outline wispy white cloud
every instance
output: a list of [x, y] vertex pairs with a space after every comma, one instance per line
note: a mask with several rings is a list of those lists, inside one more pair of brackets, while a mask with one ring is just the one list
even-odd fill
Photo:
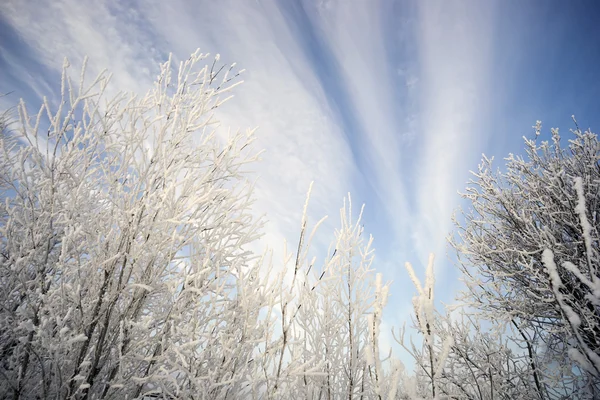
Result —
[[394, 75], [398, 74], [390, 64], [391, 60], [385, 47], [387, 30], [380, 4], [361, 1], [354, 2], [329, 2], [313, 9], [311, 15], [316, 26], [335, 58], [345, 93], [349, 96], [350, 107], [343, 111], [354, 114], [353, 121], [356, 125], [352, 132], [347, 132], [356, 147], [361, 149], [364, 172], [377, 196], [372, 198], [385, 207], [391, 224], [396, 232], [404, 232], [407, 222], [405, 217], [409, 214], [409, 204], [403, 177], [408, 171], [402, 171], [404, 121], [398, 119], [401, 105], [395, 99]]
[[451, 230], [450, 215], [458, 203], [457, 190], [463, 188], [468, 176], [468, 171], [481, 153], [478, 149], [487, 138], [483, 123], [487, 112], [487, 104], [490, 93], [491, 44], [493, 24], [493, 5], [489, 2], [455, 2], [429, 1], [419, 3], [419, 31], [421, 102], [421, 129], [422, 151], [419, 157], [419, 165], [413, 172], [416, 184], [416, 202], [418, 206], [413, 225], [415, 229], [413, 236], [420, 258], [424, 260], [427, 252], [432, 251], [437, 254], [438, 266], [444, 266], [445, 237]]
[[[218, 116], [224, 125], [239, 127], [259, 126], [257, 133], [259, 147], [266, 149], [262, 163], [256, 167], [261, 177], [257, 185], [258, 209], [268, 213], [270, 221], [267, 232], [273, 236], [282, 235], [290, 240], [297, 240], [302, 205], [310, 182], [316, 180], [310, 210], [314, 222], [324, 214], [335, 216], [343, 198], [350, 185], [350, 180], [354, 167], [348, 144], [332, 117], [324, 92], [313, 71], [314, 67], [300, 49], [297, 39], [282, 16], [280, 8], [275, 2], [207, 2], [195, 8], [183, 3], [157, 3], [151, 8], [144, 11], [147, 19], [154, 22], [154, 31], [160, 33], [166, 43], [173, 43], [176, 54], [184, 54], [204, 42], [209, 50], [219, 51], [225, 59], [237, 62], [248, 71], [243, 76], [245, 82], [236, 94], [236, 98], [219, 112]], [[324, 248], [326, 239], [319, 244]], [[171, 26], [177, 26], [173, 32]]]
[[[267, 227], [267, 237], [279, 242], [284, 237], [291, 241], [297, 239], [302, 206], [310, 181], [316, 181], [310, 211], [314, 222], [324, 214], [332, 214], [329, 228], [337, 222], [336, 215], [343, 197], [350, 187], [350, 180], [354, 166], [347, 142], [331, 115], [323, 89], [314, 76], [313, 67], [299, 48], [276, 3], [271, 1], [253, 2], [224, 1], [220, 2], [145, 2], [136, 6], [128, 6], [116, 1], [97, 2], [92, 5], [72, 0], [61, 0], [54, 2], [10, 2], [3, 5], [4, 16], [34, 50], [39, 61], [51, 70], [58, 71], [65, 56], [78, 66], [85, 55], [90, 58], [90, 76], [107, 67], [113, 74], [112, 85], [113, 90], [146, 91], [156, 74], [157, 65], [171, 52], [180, 60], [200, 46], [203, 51], [220, 52], [225, 62], [236, 62], [248, 71], [242, 76], [245, 82], [236, 92], [236, 98], [219, 110], [217, 116], [223, 126], [242, 129], [259, 126], [257, 147], [266, 149], [261, 164], [254, 166], [261, 177], [257, 185], [257, 213], [267, 212], [270, 221]], [[323, 234], [318, 246], [324, 250], [328, 238]], [[278, 249], [280, 243], [270, 243]]]
[[[358, 150], [357, 162], [374, 195], [361, 194], [370, 207], [383, 209], [385, 227], [369, 226], [376, 234], [376, 246], [383, 246], [387, 251], [378, 253], [377, 268], [395, 280], [396, 293], [411, 294], [412, 288], [401, 265], [409, 259], [419, 265], [431, 251], [437, 255], [436, 268], [441, 279], [448, 264], [446, 257], [446, 237], [451, 230], [451, 214], [461, 201], [456, 191], [463, 187], [487, 137], [481, 127], [487, 111], [493, 22], [492, 5], [479, 3], [417, 2], [417, 6], [391, 10], [388, 2], [330, 1], [317, 5], [305, 4], [305, 10], [324, 47], [330, 50], [339, 73], [338, 90], [348, 96], [344, 117], [356, 125], [350, 128], [340, 121], [352, 146]], [[397, 324], [409, 319], [410, 296], [398, 296], [393, 300], [398, 306], [390, 317]], [[439, 293], [443, 299], [450, 299], [455, 285], [442, 285]], [[394, 13], [392, 19], [385, 11]], [[407, 44], [412, 39], [416, 44]]]
[[[254, 166], [260, 176], [257, 186], [257, 214], [267, 213], [270, 221], [266, 228], [267, 240], [279, 250], [281, 239], [297, 240], [303, 203], [310, 181], [316, 181], [309, 211], [312, 222], [329, 213], [331, 217], [316, 245], [325, 250], [345, 193], [352, 190], [354, 203], [367, 202], [366, 214], [367, 232], [374, 232], [378, 251], [376, 266], [387, 279], [397, 279], [392, 289], [395, 315], [385, 324], [399, 326], [410, 308], [410, 283], [404, 280], [403, 261], [423, 262], [431, 250], [437, 254], [437, 267], [444, 266], [445, 236], [451, 228], [450, 217], [459, 200], [455, 191], [463, 186], [469, 168], [478, 157], [477, 143], [486, 139], [480, 128], [487, 108], [483, 96], [488, 91], [492, 10], [486, 2], [421, 1], [414, 3], [351, 1], [291, 2], [270, 0], [250, 1], [144, 1], [124, 2], [109, 0], [90, 3], [73, 0], [29, 1], [7, 0], [0, 7], [3, 16], [35, 53], [35, 58], [51, 72], [58, 73], [65, 55], [78, 66], [86, 54], [90, 57], [90, 76], [107, 67], [113, 74], [113, 89], [145, 92], [157, 74], [157, 66], [171, 51], [178, 61], [199, 47], [205, 52], [220, 53], [224, 62], [234, 62], [247, 70], [233, 100], [217, 112], [223, 126], [243, 129], [259, 126], [257, 147], [266, 149], [261, 164]], [[14, 57], [7, 56], [11, 70], [21, 74], [22, 82], [36, 82], [32, 90], [38, 94], [48, 90], [45, 79], [32, 79]], [[0, 52], [8, 49], [0, 43]]]
[[[489, 141], [501, 148], [508, 136], [518, 146], [522, 132], [491, 140], [490, 135], [528, 127], [537, 119], [563, 112], [566, 95], [573, 110], [566, 112], [566, 118], [579, 109], [594, 115], [594, 62], [572, 64], [569, 60], [593, 53], [594, 43], [573, 46], [596, 28], [592, 12], [579, 21], [585, 29], [571, 29], [571, 20], [562, 18], [563, 9], [553, 10], [543, 24], [530, 21], [540, 10], [499, 1], [388, 0], [167, 0], [101, 0], [96, 2], [73, 0], [4, 0], [0, 2], [0, 73], [0, 94], [21, 84], [29, 86], [16, 94], [33, 99], [57, 89], [58, 75], [65, 55], [77, 67], [89, 55], [90, 76], [107, 67], [113, 74], [112, 93], [121, 90], [145, 92], [158, 72], [158, 66], [171, 51], [179, 61], [199, 47], [205, 52], [221, 53], [223, 62], [234, 62], [247, 70], [233, 100], [218, 111], [217, 118], [232, 129], [259, 127], [257, 147], [266, 149], [261, 164], [254, 166], [259, 175], [256, 214], [268, 213], [267, 241], [280, 250], [280, 239], [297, 240], [303, 203], [310, 181], [316, 181], [309, 213], [312, 222], [329, 213], [330, 219], [315, 244], [324, 250], [332, 228], [338, 224], [338, 210], [347, 191], [352, 192], [355, 206], [366, 201], [365, 219], [366, 231], [374, 233], [377, 252], [375, 267], [395, 282], [391, 290], [390, 308], [385, 324], [397, 326], [408, 318], [412, 287], [402, 266], [407, 259], [417, 267], [434, 251], [439, 281], [449, 277], [445, 237], [452, 230], [450, 216], [461, 200], [455, 192], [462, 189], [485, 148], [500, 156], [509, 149], [489, 149]], [[502, 121], [490, 115], [492, 103], [513, 118]], [[439, 284], [438, 298], [451, 299], [452, 286]], [[551, 61], [526, 68], [530, 58]], [[0, 98], [0, 107], [14, 102], [14, 97]], [[4, 35], [4, 25], [14, 31], [16, 39]], [[498, 26], [512, 29], [498, 36]], [[546, 85], [550, 81], [561, 81], [561, 85]]]
[[[62, 67], [64, 56], [75, 66], [80, 66], [85, 56], [89, 57], [89, 74], [92, 78], [104, 68], [109, 68], [113, 75], [111, 86], [114, 92], [122, 90], [127, 91], [144, 92], [153, 79], [162, 55], [152, 48], [149, 37], [136, 27], [136, 22], [124, 7], [119, 6], [119, 2], [97, 2], [92, 4], [70, 0], [61, 0], [53, 2], [25, 2], [8, 0], [2, 7], [3, 15], [19, 33], [25, 42], [35, 51], [38, 62], [57, 73]], [[79, 74], [74, 69], [73, 74]]]

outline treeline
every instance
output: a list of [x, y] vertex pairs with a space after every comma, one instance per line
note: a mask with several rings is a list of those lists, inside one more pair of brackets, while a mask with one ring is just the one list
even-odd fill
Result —
[[600, 145], [595, 134], [575, 128], [566, 148], [554, 129], [551, 143], [526, 140], [526, 157], [509, 156], [505, 172], [494, 171], [486, 157], [464, 193], [469, 205], [458, 221], [450, 242], [457, 253], [467, 290], [458, 297], [460, 308], [444, 312], [434, 308], [433, 256], [429, 261], [423, 283], [408, 263], [408, 275], [415, 284], [414, 323], [421, 336], [415, 345], [401, 330], [393, 330], [394, 338], [415, 359], [415, 371], [407, 371], [397, 357], [380, 353], [381, 320], [390, 287], [373, 268], [372, 238], [365, 236], [361, 223], [362, 210], [353, 217], [350, 196], [340, 211], [340, 224], [325, 260], [311, 258], [310, 243], [321, 222], [309, 227], [304, 207], [297, 247], [275, 261], [269, 251], [256, 255], [247, 249], [259, 238], [263, 221], [252, 216], [253, 189], [245, 167], [257, 159], [253, 131], [235, 133], [224, 139], [215, 133], [212, 111], [221, 105], [238, 82], [236, 70], [207, 61], [207, 55], [196, 52], [176, 69], [166, 61], [152, 89], [143, 98], [124, 94], [107, 99], [108, 74], [102, 74], [86, 85], [83, 70], [79, 83], [71, 83], [69, 68], [63, 70], [59, 105], [53, 107], [45, 100], [35, 116], [21, 102], [16, 119], [3, 118], [0, 155], [0, 397], [16, 399], [508, 399], [600, 398], [600, 291], [599, 258]]

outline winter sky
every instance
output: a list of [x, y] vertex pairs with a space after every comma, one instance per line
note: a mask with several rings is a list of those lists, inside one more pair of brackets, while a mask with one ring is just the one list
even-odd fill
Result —
[[183, 0], [113, 1], [61, 0], [1, 0], [0, 5], [0, 93], [13, 92], [0, 99], [1, 106], [13, 105], [22, 97], [35, 111], [43, 94], [56, 99], [63, 56], [76, 68], [86, 54], [90, 59], [90, 75], [106, 67], [113, 73], [113, 89], [144, 92], [157, 74], [157, 65], [172, 52], [177, 60], [184, 59], [198, 47], [246, 70], [235, 98], [218, 113], [224, 127], [240, 128], [257, 127], [258, 147], [266, 149], [258, 173], [256, 213], [267, 213], [266, 240], [280, 248], [284, 236], [292, 249], [298, 238], [302, 207], [310, 181], [315, 181], [309, 213], [312, 223], [329, 214], [328, 224], [321, 228], [317, 248], [327, 246], [339, 221], [338, 211], [346, 194], [350, 191], [356, 213], [365, 202], [364, 230], [374, 235], [376, 252], [375, 268], [393, 282], [385, 324], [399, 326], [408, 316], [414, 291], [403, 266], [405, 260], [422, 269], [430, 252], [437, 254], [437, 297], [450, 302], [459, 284], [453, 263], [454, 256], [444, 240], [452, 229], [451, 215], [462, 203], [458, 195], [484, 153], [499, 161], [510, 152], [521, 153], [523, 136], [533, 136], [534, 121], [542, 119], [547, 137], [549, 127], [572, 128], [571, 115], [575, 114], [581, 127], [600, 131], [600, 4], [595, 1], [501, 0], [409, 1]]

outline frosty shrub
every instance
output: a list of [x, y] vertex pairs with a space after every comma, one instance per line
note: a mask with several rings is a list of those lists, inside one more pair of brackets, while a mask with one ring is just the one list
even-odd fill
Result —
[[[509, 156], [506, 160], [506, 172], [494, 171], [491, 159], [484, 158], [463, 196], [470, 204], [470, 209], [457, 220], [457, 232], [451, 243], [457, 251], [469, 290], [465, 301], [485, 314], [485, 318], [491, 321], [513, 325], [522, 339], [523, 348], [530, 356], [530, 363], [535, 370], [540, 392], [556, 397], [565, 392], [573, 396], [600, 397], [600, 277], [599, 273], [600, 205], [600, 144], [596, 135], [577, 128], [564, 148], [558, 130], [552, 129], [552, 142], [525, 139], [526, 157]], [[542, 127], [539, 122], [536, 126], [536, 139]]]
[[308, 236], [306, 213], [302, 219], [300, 239], [296, 255], [290, 254], [285, 258], [284, 269], [288, 279], [281, 281], [279, 292], [276, 296], [278, 303], [268, 309], [267, 320], [274, 321], [256, 357], [265, 379], [263, 388], [265, 396], [258, 392], [253, 393], [253, 398], [296, 399], [393, 399], [399, 391], [399, 367], [395, 364], [390, 368], [384, 368], [379, 352], [379, 340], [382, 312], [386, 302], [389, 285], [383, 283], [381, 275], [375, 273], [371, 266], [373, 260], [372, 237], [367, 240], [363, 239], [362, 212], [353, 220], [350, 196], [340, 211], [340, 228], [336, 231], [327, 256], [321, 265], [315, 258], [309, 258], [310, 245], [317, 228], [323, 220], [319, 221]]
[[444, 367], [453, 340], [451, 336], [441, 338], [437, 329], [439, 320], [439, 315], [434, 308], [434, 255], [430, 254], [425, 273], [425, 281], [422, 285], [410, 262], [405, 264], [409, 276], [417, 291], [417, 295], [413, 297], [414, 312], [413, 317], [414, 327], [422, 338], [422, 346], [417, 346], [411, 339], [408, 344], [405, 338], [405, 330], [403, 326], [398, 336], [394, 336], [395, 340], [401, 345], [416, 362], [416, 377], [411, 384], [406, 385], [411, 398], [435, 398], [440, 393], [439, 382], [439, 377]]

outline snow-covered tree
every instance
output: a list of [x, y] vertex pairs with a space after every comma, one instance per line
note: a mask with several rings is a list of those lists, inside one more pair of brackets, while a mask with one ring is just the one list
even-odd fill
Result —
[[[553, 128], [551, 142], [525, 139], [526, 157], [508, 155], [505, 172], [492, 170], [492, 160], [485, 157], [463, 196], [470, 202], [470, 209], [456, 222], [458, 231], [451, 242], [457, 252], [469, 291], [465, 299], [472, 306], [484, 312], [489, 320], [512, 324], [528, 335], [532, 362], [536, 365], [543, 385], [551, 385], [558, 374], [564, 379], [573, 396], [600, 396], [600, 282], [599, 267], [600, 219], [600, 143], [595, 134], [576, 128], [567, 146], [563, 148], [558, 130]], [[539, 121], [536, 127], [536, 139], [542, 127]]]
[[77, 84], [70, 81], [66, 64], [61, 81], [61, 101], [55, 108], [45, 100], [37, 115], [30, 116], [24, 103], [19, 106], [20, 119], [0, 141], [0, 280], [0, 398], [138, 398], [155, 394], [167, 398], [222, 398], [240, 389], [253, 358], [254, 342], [264, 336], [258, 310], [268, 302], [265, 283], [257, 284], [258, 264], [244, 247], [258, 236], [259, 223], [250, 214], [252, 186], [244, 177], [244, 166], [257, 158], [250, 150], [253, 132], [232, 134], [223, 141], [215, 133], [211, 110], [223, 103], [224, 97], [237, 83], [231, 68], [218, 70], [202, 63], [207, 56], [197, 52], [174, 70], [170, 60], [164, 64], [153, 88], [142, 98], [124, 93], [108, 100], [104, 94], [110, 77], [104, 73], [88, 84], [83, 71]]

